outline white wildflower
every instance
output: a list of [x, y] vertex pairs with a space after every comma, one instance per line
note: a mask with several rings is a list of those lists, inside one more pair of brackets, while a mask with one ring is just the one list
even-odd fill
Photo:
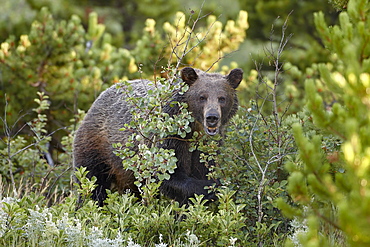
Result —
[[295, 247], [300, 247], [302, 246], [299, 240], [299, 235], [308, 231], [307, 221], [306, 220], [300, 221], [295, 218], [291, 221], [292, 230], [292, 234], [288, 236], [292, 241]]
[[11, 204], [19, 201], [19, 199], [11, 197], [4, 197], [6, 198], [2, 198], [0, 202], [0, 206], [2, 209], [3, 205], [4, 202], [8, 204]]
[[53, 217], [51, 213], [47, 213], [47, 215], [45, 223], [45, 230], [44, 234], [46, 232], [48, 234], [54, 235], [58, 235], [59, 234], [59, 230], [56, 225], [54, 221], [53, 223]]
[[8, 227], [7, 228], [7, 224], [8, 214], [4, 212], [2, 208], [0, 208], [0, 239], [4, 235]]
[[66, 242], [70, 244], [72, 246], [77, 246], [83, 243], [84, 238], [85, 236], [85, 232], [82, 228], [82, 227], [81, 223], [79, 219], [71, 219], [68, 217], [68, 213], [65, 213], [59, 221], [58, 219], [56, 224], [58, 228], [59, 229], [63, 232], [64, 232]]
[[118, 233], [115, 239], [104, 238], [103, 234], [104, 235], [102, 230], [97, 227], [92, 227], [92, 231], [88, 237], [87, 236], [88, 244], [86, 245], [93, 247], [121, 247], [124, 241], [120, 233]]
[[133, 238], [129, 238], [127, 242], [127, 247], [142, 247], [140, 245], [133, 242], [132, 239]]
[[47, 207], [44, 211], [40, 210], [38, 206], [36, 204], [36, 210], [29, 209], [30, 214], [27, 220], [25, 225], [23, 227], [25, 237], [26, 235], [29, 239], [32, 238], [38, 239], [42, 233], [45, 229], [45, 224], [47, 217], [48, 211]]
[[195, 234], [192, 233], [188, 230], [186, 234], [187, 240], [189, 244], [189, 246], [199, 246], [200, 244], [200, 242], [198, 238]]
[[231, 247], [235, 246], [235, 244], [237, 240], [237, 238], [230, 237], [229, 242], [230, 240], [230, 245], [227, 247]]
[[162, 242], [163, 238], [163, 235], [161, 234], [160, 233], [159, 238], [160, 243], [159, 244], [155, 244], [155, 247], [167, 247], [167, 244], [166, 244]]

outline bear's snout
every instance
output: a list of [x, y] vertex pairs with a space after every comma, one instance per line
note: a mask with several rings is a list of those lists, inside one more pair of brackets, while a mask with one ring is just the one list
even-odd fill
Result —
[[217, 124], [219, 120], [219, 115], [217, 114], [208, 114], [210, 115], [206, 116], [206, 122], [208, 127], [213, 127], [217, 126]]
[[210, 135], [214, 135], [218, 133], [219, 122], [220, 118], [220, 114], [215, 110], [211, 110], [205, 114], [205, 132]]

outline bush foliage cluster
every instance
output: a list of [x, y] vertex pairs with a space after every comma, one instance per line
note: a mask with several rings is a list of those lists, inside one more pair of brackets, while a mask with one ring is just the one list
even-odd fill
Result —
[[[248, 1], [249, 6], [244, 6], [244, 1], [232, 1], [238, 5], [224, 11], [224, 16], [217, 16], [220, 10], [216, 8], [213, 14], [205, 14], [214, 5], [206, 2], [196, 8], [190, 0], [191, 9], [177, 13], [178, 1], [164, 2], [160, 0], [151, 2], [153, 13], [148, 13], [147, 1], [107, 1], [115, 8], [108, 8], [99, 1], [91, 1], [100, 15], [87, 9], [86, 0], [67, 8], [61, 7], [71, 3], [67, 0], [51, 1], [18, 0], [5, 2], [4, 7], [14, 9], [15, 3], [23, 5], [27, 13], [16, 20], [11, 12], [1, 16], [12, 24], [15, 32], [0, 23], [0, 32], [7, 35], [0, 46], [0, 104], [2, 109], [0, 155], [0, 245], [11, 246], [213, 246], [369, 246], [369, 154], [370, 20], [370, 4], [367, 0], [332, 1], [332, 12], [328, 11], [330, 3], [321, 7], [314, 1], [301, 1], [303, 8], [290, 1]], [[201, 135], [194, 135], [194, 146], [208, 154], [201, 157], [206, 162], [213, 158], [217, 164], [210, 175], [221, 179], [222, 186], [215, 189], [220, 200], [209, 204], [196, 195], [191, 205], [183, 206], [158, 194], [158, 186], [175, 168], [174, 152], [159, 150], [155, 144], [168, 134], [187, 132], [187, 126], [192, 120], [184, 104], [179, 118], [169, 118], [160, 111], [173, 90], [178, 90], [181, 84], [177, 77], [178, 68], [189, 65], [202, 69], [224, 72], [241, 65], [246, 72], [249, 68], [244, 59], [248, 54], [248, 45], [262, 53], [262, 60], [255, 57], [256, 51], [251, 52], [255, 66], [246, 77], [239, 94], [241, 104], [237, 116], [232, 119], [220, 149], [217, 144], [221, 136], [209, 139]], [[138, 130], [139, 135], [132, 135], [132, 142], [151, 137], [153, 146], [141, 146], [137, 154], [129, 153], [123, 144], [116, 144], [117, 155], [132, 158], [124, 160], [123, 166], [134, 171], [143, 196], [140, 200], [128, 194], [120, 195], [111, 191], [104, 207], [99, 207], [89, 197], [95, 185], [94, 178], [88, 180], [84, 169], [75, 170], [72, 163], [72, 146], [74, 133], [88, 108], [99, 93], [113, 83], [135, 78], [150, 78], [157, 88], [145, 98], [136, 98], [127, 91], [133, 105], [142, 111], [129, 126], [121, 126]], [[290, 13], [293, 9], [299, 13], [320, 11], [300, 19]], [[135, 18], [129, 15], [135, 10], [141, 15]], [[263, 46], [254, 45], [259, 38]], [[292, 34], [288, 31], [293, 18]], [[112, 17], [127, 13], [118, 19]]]

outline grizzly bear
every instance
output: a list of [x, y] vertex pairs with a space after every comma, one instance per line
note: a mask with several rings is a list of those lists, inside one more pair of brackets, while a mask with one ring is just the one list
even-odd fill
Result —
[[[227, 123], [237, 113], [238, 103], [236, 90], [242, 79], [244, 72], [240, 69], [234, 69], [226, 76], [216, 73], [207, 73], [197, 69], [186, 67], [181, 70], [181, 78], [190, 87], [185, 94], [175, 93], [169, 103], [164, 107], [164, 111], [171, 115], [176, 114], [178, 107], [174, 104], [170, 104], [171, 101], [186, 102], [194, 120], [191, 124], [191, 132], [184, 138], [177, 136], [173, 138], [166, 138], [161, 147], [174, 150], [177, 161], [177, 167], [169, 180], [164, 180], [160, 187], [160, 192], [164, 195], [181, 203], [185, 205], [194, 194], [203, 195], [205, 199], [213, 200], [217, 198], [213, 192], [209, 193], [207, 188], [219, 182], [208, 178], [209, 168], [200, 161], [200, 150], [190, 151], [190, 145], [189, 140], [195, 131], [202, 132], [211, 135], [222, 134]], [[116, 85], [106, 90], [95, 100], [76, 133], [74, 141], [74, 166], [79, 167], [86, 167], [88, 171], [88, 177], [96, 176], [97, 180], [97, 186], [93, 193], [92, 198], [102, 205], [107, 196], [106, 189], [114, 189], [121, 193], [129, 190], [139, 196], [139, 191], [134, 184], [135, 178], [131, 171], [123, 169], [121, 158], [114, 154], [115, 149], [111, 145], [115, 143], [124, 143], [132, 133], [120, 130], [125, 124], [131, 122], [130, 104], [123, 97]], [[151, 88], [148, 80], [134, 80], [130, 82], [137, 97], [145, 97], [147, 90]]]

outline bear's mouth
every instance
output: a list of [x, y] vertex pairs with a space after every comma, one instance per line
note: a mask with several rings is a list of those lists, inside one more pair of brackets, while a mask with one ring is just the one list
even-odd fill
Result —
[[217, 134], [218, 132], [218, 128], [216, 127], [206, 127], [205, 129], [207, 134], [212, 136]]

